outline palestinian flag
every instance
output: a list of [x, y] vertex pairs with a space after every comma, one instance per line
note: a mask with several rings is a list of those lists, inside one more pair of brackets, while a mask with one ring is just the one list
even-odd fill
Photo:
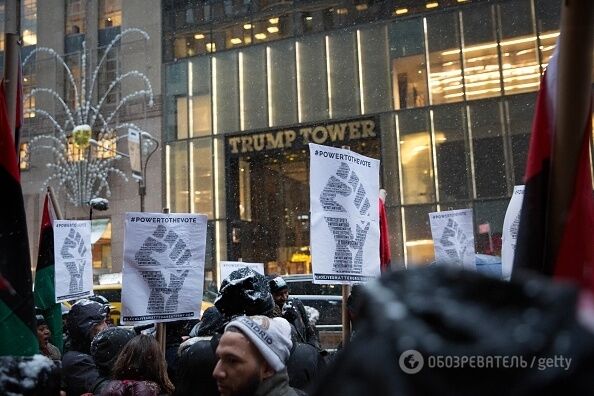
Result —
[[572, 181], [573, 192], [570, 204], [567, 211], [557, 254], [552, 257], [550, 231], [547, 227], [547, 213], [550, 209], [550, 191], [553, 181], [551, 177], [551, 160], [554, 149], [553, 145], [557, 104], [557, 85], [558, 51], [555, 51], [541, 82], [534, 116], [525, 177], [525, 189], [514, 260], [514, 271], [519, 268], [527, 268], [549, 276], [576, 281], [584, 287], [594, 290], [593, 276], [594, 264], [594, 199], [592, 193], [592, 182], [589, 155], [589, 144], [591, 137], [591, 110], [583, 122], [584, 133], [580, 148], [578, 165]]
[[37, 267], [35, 277], [34, 299], [36, 307], [41, 310], [52, 334], [50, 342], [62, 351], [63, 349], [61, 304], [55, 302], [55, 290], [54, 277], [55, 279], [53, 221], [56, 217], [48, 192], [45, 197], [40, 234]]
[[0, 284], [0, 355], [15, 355], [28, 356], [37, 353], [39, 349], [36, 333], [28, 239], [23, 199], [20, 181], [20, 176], [13, 137], [8, 121], [4, 91], [0, 88], [0, 247], [0, 275], [5, 279]]

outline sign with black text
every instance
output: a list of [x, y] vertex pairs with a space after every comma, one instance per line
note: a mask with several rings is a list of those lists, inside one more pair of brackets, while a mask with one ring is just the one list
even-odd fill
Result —
[[474, 226], [472, 209], [463, 209], [459, 210], [454, 210], [429, 213], [432, 237], [434, 242], [435, 258], [436, 263], [456, 266], [460, 266], [466, 269], [476, 270], [474, 239]]
[[122, 323], [129, 324], [163, 322], [199, 318], [203, 292], [207, 215], [197, 214], [126, 213], [124, 249], [124, 259], [122, 289]]
[[379, 243], [380, 234], [379, 227], [379, 161], [348, 150], [310, 143], [310, 174], [311, 246], [314, 283], [337, 284], [348, 284], [364, 282], [379, 276], [380, 270]]
[[56, 302], [78, 299], [91, 295], [93, 286], [92, 252], [91, 247], [91, 221], [55, 220], [53, 224], [54, 230], [55, 283], [55, 290]]

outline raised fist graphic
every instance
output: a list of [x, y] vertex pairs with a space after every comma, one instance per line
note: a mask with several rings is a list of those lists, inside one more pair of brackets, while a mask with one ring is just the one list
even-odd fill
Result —
[[331, 176], [320, 194], [320, 202], [324, 211], [331, 213], [349, 213], [358, 212], [362, 218], [355, 224], [350, 224], [347, 217], [328, 216], [324, 217], [329, 228], [333, 235], [337, 246], [334, 257], [333, 268], [335, 272], [349, 272], [362, 273], [363, 249], [370, 226], [369, 215], [370, 203], [363, 185], [355, 172], [351, 171], [347, 163], [342, 162], [335, 175]]
[[83, 288], [83, 276], [85, 264], [84, 258], [87, 251], [81, 234], [72, 227], [64, 241], [60, 253], [63, 259], [69, 261], [65, 261], [65, 265], [70, 275], [69, 293], [73, 294], [81, 292]]
[[191, 256], [191, 253], [185, 242], [181, 239], [177, 233], [171, 230], [168, 231], [166, 227], [162, 225], [158, 225], [153, 234], [146, 239], [140, 249], [135, 255], [135, 259], [139, 266], [153, 266], [160, 265], [158, 259], [160, 255], [167, 264], [171, 260], [175, 266], [182, 266], [188, 263]]

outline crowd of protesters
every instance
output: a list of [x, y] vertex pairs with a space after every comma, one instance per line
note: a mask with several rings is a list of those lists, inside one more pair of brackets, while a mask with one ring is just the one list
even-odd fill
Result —
[[[318, 335], [300, 301], [290, 298], [287, 285], [281, 277], [267, 277], [245, 268], [236, 271], [223, 281], [213, 307], [207, 308], [199, 322], [183, 321], [166, 323], [165, 353], [151, 328], [114, 327], [109, 318], [110, 303], [101, 298], [83, 299], [76, 302], [67, 314], [65, 329], [68, 347], [63, 356], [49, 341], [50, 333], [42, 315], [37, 316], [39, 348], [46, 357], [37, 355], [31, 358], [2, 358], [0, 362], [0, 393], [32, 395], [273, 395], [410, 395], [589, 394], [594, 388], [594, 315], [583, 309], [581, 319], [576, 313], [578, 297], [574, 288], [537, 278], [504, 282], [459, 269], [429, 268], [391, 273], [365, 287], [355, 287], [346, 304], [354, 330], [349, 343], [331, 356], [321, 349]], [[517, 363], [533, 363], [529, 366], [478, 366], [476, 356], [486, 359], [490, 356], [507, 356]], [[453, 367], [431, 364], [439, 357], [457, 357], [467, 365]], [[558, 357], [565, 359], [560, 367], [548, 364]]]

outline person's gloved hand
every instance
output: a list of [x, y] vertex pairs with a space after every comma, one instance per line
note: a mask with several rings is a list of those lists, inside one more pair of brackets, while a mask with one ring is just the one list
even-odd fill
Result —
[[283, 314], [282, 317], [284, 318], [291, 323], [295, 321], [298, 317], [298, 313], [291, 301], [287, 301], [284, 305], [282, 310]]

